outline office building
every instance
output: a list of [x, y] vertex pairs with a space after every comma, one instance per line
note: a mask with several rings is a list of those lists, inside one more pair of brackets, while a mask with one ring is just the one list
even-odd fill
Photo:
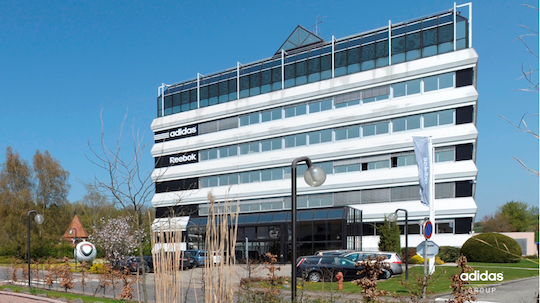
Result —
[[[311, 188], [302, 180], [305, 164], [298, 167], [298, 243], [300, 256], [324, 249], [351, 248], [376, 251], [378, 240], [376, 226], [398, 208], [408, 209], [410, 247], [416, 246], [421, 240], [419, 222], [429, 215], [428, 208], [420, 203], [418, 173], [413, 147], [412, 136], [431, 136], [435, 152], [435, 241], [440, 245], [460, 246], [470, 236], [477, 208], [474, 198], [477, 169], [475, 164], [477, 137], [476, 121], [478, 96], [476, 82], [478, 55], [472, 47], [471, 3], [413, 20], [397, 23], [347, 37], [325, 41], [301, 26], [297, 27], [271, 57], [252, 63], [240, 63], [224, 71], [203, 75], [193, 72], [197, 76], [190, 80], [160, 87], [157, 102], [157, 117], [151, 125], [155, 141], [152, 152], [156, 165], [153, 175], [157, 188], [152, 202], [156, 210], [156, 222], [174, 221], [177, 228], [185, 229], [188, 246], [203, 248], [205, 228], [209, 211], [208, 192], [213, 194], [218, 208], [226, 201], [232, 201], [238, 212], [238, 248], [243, 250], [246, 237], [252, 250], [277, 254], [282, 262], [290, 261], [291, 163], [296, 157], [307, 156], [327, 173], [327, 180], [321, 187]], [[403, 212], [397, 224], [404, 225]]]

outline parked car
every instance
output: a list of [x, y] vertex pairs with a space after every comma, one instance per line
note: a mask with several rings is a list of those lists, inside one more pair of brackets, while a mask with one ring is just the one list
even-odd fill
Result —
[[145, 260], [148, 266], [149, 270], [148, 272], [149, 272], [153, 273], [154, 271], [153, 256], [151, 255], [147, 255], [149, 256], [144, 256], [144, 260]]
[[355, 251], [357, 252], [352, 252], [344, 254], [342, 256], [355, 262], [364, 260], [370, 257], [376, 258], [379, 254], [387, 258], [382, 262], [389, 263], [389, 269], [392, 275], [401, 274], [403, 271], [402, 265], [402, 261], [397, 253], [393, 252], [384, 252], [376, 251], [378, 252], [370, 251]]
[[354, 250], [350, 250], [341, 249], [337, 250], [321, 250], [316, 252], [315, 255], [321, 256], [324, 255], [333, 255], [337, 256], [352, 252], [354, 252]]
[[[338, 272], [342, 272], [345, 281], [350, 281], [361, 278], [364, 276], [357, 273], [362, 270], [362, 266], [356, 266], [354, 262], [346, 258], [338, 256], [326, 256], [306, 256], [298, 258], [296, 263], [297, 269], [297, 276], [311, 282], [319, 282], [324, 280], [335, 281], [335, 276]], [[383, 270], [383, 272], [378, 278], [386, 279], [390, 277], [391, 273], [387, 270]]]
[[182, 255], [182, 263], [185, 265], [184, 268], [193, 268], [197, 266], [196, 260], [193, 255], [189, 252], [188, 251], [184, 251]]
[[140, 257], [131, 257], [127, 259], [127, 267], [131, 273], [137, 272], [142, 273], [143, 268], [144, 266], [145, 272], [149, 272], [150, 270], [146, 260], [142, 259], [142, 262]]
[[194, 259], [195, 263], [195, 266], [204, 266], [206, 258], [206, 254], [204, 250], [186, 250], [186, 252], [190, 253]]

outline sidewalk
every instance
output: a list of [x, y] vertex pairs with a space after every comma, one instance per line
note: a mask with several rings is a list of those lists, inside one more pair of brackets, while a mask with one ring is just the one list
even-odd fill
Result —
[[28, 293], [27, 294], [23, 293], [18, 293], [6, 291], [0, 291], [0, 303], [35, 303], [39, 302], [50, 303], [65, 303], [65, 301], [62, 301], [48, 298], [39, 296], [35, 296]]

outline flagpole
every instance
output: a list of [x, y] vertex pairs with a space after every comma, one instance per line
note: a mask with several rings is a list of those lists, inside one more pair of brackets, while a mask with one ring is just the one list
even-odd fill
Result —
[[[435, 154], [435, 149], [434, 149], [431, 136], [429, 136], [428, 139], [431, 154], [430, 177], [430, 192], [429, 215], [429, 220], [431, 221], [433, 228], [432, 236], [429, 240], [433, 241], [433, 237], [436, 233], [435, 214], [434, 206], [435, 198], [435, 178], [434, 174]], [[435, 270], [435, 256], [429, 260], [429, 274], [432, 275]]]

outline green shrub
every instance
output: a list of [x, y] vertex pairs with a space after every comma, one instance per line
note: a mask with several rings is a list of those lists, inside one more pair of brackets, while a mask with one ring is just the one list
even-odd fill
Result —
[[461, 249], [461, 253], [466, 256], [469, 262], [500, 263], [516, 263], [520, 261], [522, 252], [520, 245], [513, 239], [504, 235], [496, 233], [483, 233], [472, 237], [464, 243]]
[[102, 273], [104, 268], [104, 264], [102, 263], [94, 262], [94, 264], [90, 267], [88, 271], [92, 273], [97, 274]]
[[[416, 254], [411, 258], [409, 260], [409, 264], [424, 264], [424, 259], [420, 256]], [[445, 263], [438, 255], [436, 256], [435, 257], [435, 263], [438, 265], [444, 264]], [[429, 262], [429, 257], [428, 260]]]
[[439, 252], [438, 256], [445, 262], [456, 262], [459, 257], [461, 253], [461, 249], [457, 247], [446, 246], [442, 246], [440, 247], [439, 248]]

